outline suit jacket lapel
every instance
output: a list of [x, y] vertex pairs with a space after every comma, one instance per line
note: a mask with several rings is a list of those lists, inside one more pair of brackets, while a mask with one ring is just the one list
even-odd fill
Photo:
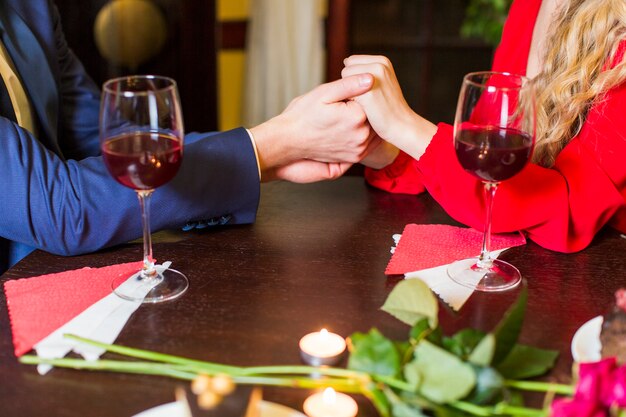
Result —
[[40, 127], [50, 141], [49, 145], [54, 146], [56, 151], [60, 154], [57, 138], [58, 96], [55, 80], [44, 52], [32, 31], [28, 27], [22, 18], [6, 4], [5, 0], [0, 0], [0, 33], [2, 40], [16, 67], [19, 76], [25, 89], [31, 100], [32, 105], [40, 121]]

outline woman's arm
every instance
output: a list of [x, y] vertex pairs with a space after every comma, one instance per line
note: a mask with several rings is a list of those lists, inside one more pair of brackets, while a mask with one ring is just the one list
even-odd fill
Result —
[[[609, 92], [590, 109], [582, 129], [559, 154], [553, 167], [547, 168], [530, 163], [519, 175], [501, 183], [496, 196], [493, 217], [493, 232], [526, 231], [531, 239], [549, 249], [565, 252], [577, 251], [586, 247], [598, 231], [618, 213], [625, 214], [626, 166], [622, 161], [626, 152], [626, 124], [622, 121], [626, 110], [626, 85]], [[403, 98], [390, 64], [380, 57], [351, 57], [346, 60], [345, 75], [371, 70], [376, 80], [372, 91], [354, 99], [364, 107], [372, 126], [382, 138], [388, 140], [405, 152], [400, 154], [393, 163], [379, 171], [369, 171], [369, 182], [384, 189], [399, 192], [412, 188], [406, 184], [422, 183], [430, 193], [452, 217], [461, 222], [480, 230], [484, 224], [483, 183], [464, 171], [457, 160], [452, 139], [452, 127], [445, 124], [433, 125], [411, 111]]]

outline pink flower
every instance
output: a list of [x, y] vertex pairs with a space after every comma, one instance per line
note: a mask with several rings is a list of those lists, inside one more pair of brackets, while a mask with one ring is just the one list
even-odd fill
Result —
[[606, 399], [605, 404], [615, 404], [621, 408], [626, 408], [626, 366], [622, 366], [613, 371], [613, 381], [611, 389], [610, 394]]
[[551, 409], [551, 417], [606, 417], [605, 411], [603, 407], [599, 407], [597, 403], [583, 400], [578, 400], [574, 398], [570, 400], [562, 399], [555, 400], [552, 404]]
[[626, 408], [626, 366], [617, 367], [616, 358], [608, 358], [597, 362], [589, 363], [581, 363], [579, 367], [579, 378], [573, 399], [559, 399], [554, 401], [551, 408], [551, 417], [601, 417], [608, 416], [611, 406], [617, 406], [621, 408]]
[[616, 368], [616, 358], [608, 358], [597, 362], [583, 363], [579, 364], [579, 378], [574, 398], [600, 404], [606, 405], [611, 388], [613, 384], [613, 372]]

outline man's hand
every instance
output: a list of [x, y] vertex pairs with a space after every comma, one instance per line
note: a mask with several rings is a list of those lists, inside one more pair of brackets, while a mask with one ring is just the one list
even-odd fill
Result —
[[310, 160], [300, 160], [277, 168], [273, 170], [264, 177], [263, 181], [278, 180], [284, 180], [296, 183], [310, 183], [320, 181], [337, 179], [343, 175], [352, 165], [351, 163], [339, 163], [333, 162], [329, 163]]
[[[272, 171], [279, 167], [287, 166], [295, 161], [310, 160], [329, 162], [353, 163], [359, 161], [365, 154], [370, 140], [370, 127], [363, 110], [352, 98], [368, 91], [373, 83], [373, 77], [369, 74], [359, 74], [319, 86], [308, 93], [293, 100], [283, 113], [260, 125], [250, 129], [256, 143], [262, 174], [265, 178], [265, 171]], [[297, 166], [318, 167], [319, 165], [304, 164]], [[341, 172], [334, 169], [328, 173]]]

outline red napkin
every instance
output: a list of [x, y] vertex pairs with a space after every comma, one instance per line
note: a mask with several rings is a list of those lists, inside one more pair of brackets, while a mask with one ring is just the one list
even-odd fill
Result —
[[[481, 252], [483, 233], [470, 228], [463, 228], [445, 225], [426, 225], [408, 224], [403, 231], [402, 236], [386, 269], [385, 274], [390, 275], [401, 274], [448, 264], [455, 261], [476, 256]], [[526, 240], [521, 233], [504, 235], [491, 235], [491, 251], [525, 244]]]
[[111, 283], [114, 278], [121, 276], [130, 276], [142, 268], [142, 262], [132, 262], [98, 268], [85, 268], [58, 273], [15, 280], [5, 282], [4, 287], [13, 336], [14, 350], [16, 356], [20, 356], [32, 349], [34, 345], [93, 304], [112, 292]]

